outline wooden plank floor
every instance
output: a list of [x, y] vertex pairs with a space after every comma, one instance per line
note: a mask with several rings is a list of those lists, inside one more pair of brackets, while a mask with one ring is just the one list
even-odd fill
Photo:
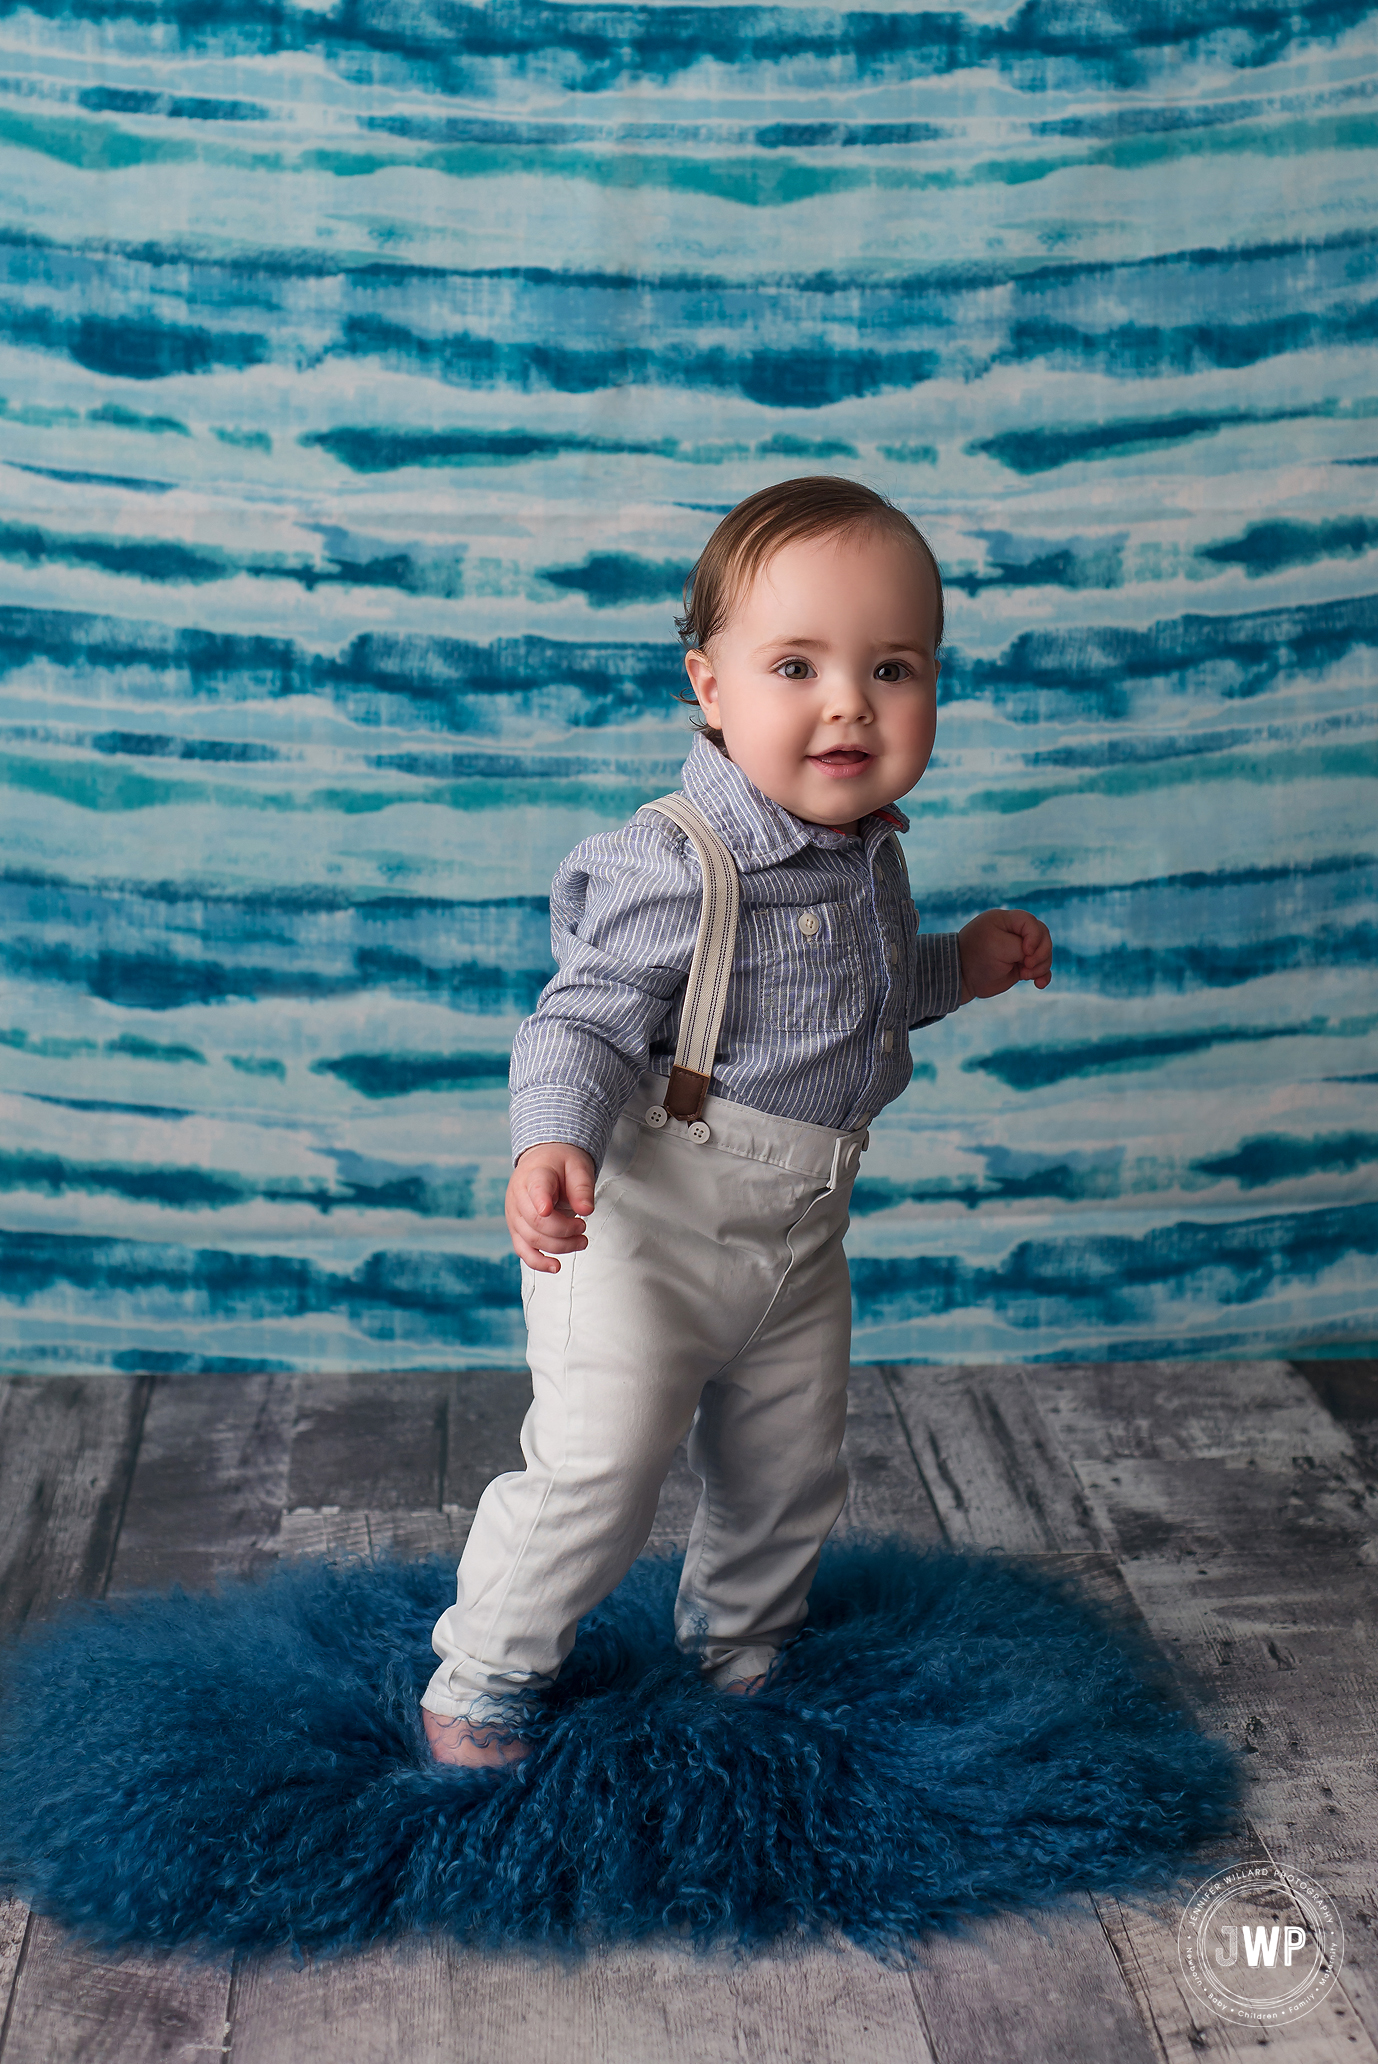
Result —
[[[1316, 1877], [1338, 1900], [1348, 1943], [1343, 1981], [1314, 2015], [1281, 2030], [1232, 2029], [1193, 2006], [1178, 1977], [1175, 1906], [1084, 1899], [1052, 1915], [993, 1918], [961, 1938], [930, 1941], [915, 1972], [892, 1971], [841, 1945], [739, 1961], [696, 1959], [673, 1947], [596, 1956], [577, 1968], [523, 1957], [481, 1958], [429, 1939], [298, 1969], [285, 1958], [211, 1962], [180, 1956], [94, 1954], [17, 1905], [0, 1903], [0, 2064], [125, 2064], [219, 2057], [255, 2064], [807, 2064], [1176, 2064], [1269, 2051], [1289, 2064], [1378, 2063], [1378, 1612], [1378, 1364], [1174, 1363], [1035, 1368], [857, 1368], [847, 1435], [852, 1490], [843, 1524], [1038, 1556], [1135, 1606], [1189, 1696], [1216, 1695], [1254, 1778], [1246, 1853], [1290, 1863]], [[517, 1429], [530, 1391], [509, 1371], [455, 1375], [13, 1378], [0, 1385], [0, 1626], [12, 1629], [73, 1594], [105, 1595], [259, 1569], [281, 1556], [459, 1549], [483, 1483], [518, 1460]], [[654, 1541], [683, 1543], [697, 1488], [681, 1464], [663, 1493]], [[1241, 1857], [1240, 1843], [1201, 1863], [1198, 1876]]]

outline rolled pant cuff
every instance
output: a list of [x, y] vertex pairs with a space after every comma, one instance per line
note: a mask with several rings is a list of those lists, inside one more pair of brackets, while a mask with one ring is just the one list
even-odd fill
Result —
[[420, 1702], [423, 1709], [445, 1719], [463, 1719], [481, 1725], [494, 1725], [506, 1731], [518, 1730], [529, 1721], [539, 1705], [541, 1692], [548, 1688], [544, 1680], [527, 1688], [498, 1691], [481, 1691], [462, 1686], [451, 1687], [444, 1681], [453, 1673], [447, 1669], [437, 1671], [423, 1693]]

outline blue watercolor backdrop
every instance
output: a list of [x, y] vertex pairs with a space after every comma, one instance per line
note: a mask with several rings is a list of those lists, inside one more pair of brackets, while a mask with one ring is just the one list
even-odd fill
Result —
[[973, 0], [959, 12], [455, 4], [455, 0], [46, 0], [0, 8], [0, 646], [1, 650], [0, 1367], [222, 1369], [520, 1362], [516, 1274], [501, 1225], [507, 1044], [550, 968], [544, 893], [563, 852], [674, 783], [687, 738], [670, 620], [682, 575], [720, 511], [767, 480], [814, 469], [863, 476], [926, 524], [952, 597], [939, 741], [906, 846], [925, 925], [949, 929], [991, 901], [1030, 903], [1056, 930], [1057, 979], [917, 1035], [915, 1085], [876, 1128], [851, 1233], [860, 1359], [1006, 1359], [1262, 1351], [1373, 1338], [1378, 1214], [1374, 649], [1378, 638], [1378, 39], [1372, 7], [1340, 0], [1278, 10], [1236, 0]]

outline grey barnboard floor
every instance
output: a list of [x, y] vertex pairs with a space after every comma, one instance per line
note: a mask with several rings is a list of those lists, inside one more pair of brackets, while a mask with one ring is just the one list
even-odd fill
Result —
[[[1036, 1368], [857, 1368], [847, 1444], [853, 1487], [843, 1524], [1042, 1557], [1104, 1593], [1128, 1594], [1190, 1695], [1218, 1694], [1220, 1723], [1250, 1755], [1250, 1832], [1200, 1865], [1200, 1875], [1249, 1853], [1291, 1863], [1318, 1878], [1339, 1902], [1349, 1947], [1341, 1983], [1313, 2016], [1280, 2030], [1234, 2029], [1193, 2008], [1178, 1979], [1175, 1908], [1084, 1898], [1053, 1916], [994, 1918], [961, 1939], [930, 1940], [914, 1973], [895, 1972], [840, 1946], [741, 1961], [697, 1959], [676, 1947], [595, 1956], [581, 1966], [475, 1956], [429, 1939], [296, 1969], [286, 1957], [211, 1964], [176, 1955], [96, 1955], [16, 1905], [0, 1905], [0, 2064], [120, 2064], [227, 2056], [236, 2064], [440, 2064], [1006, 2064], [1140, 2064], [1271, 2052], [1293, 2064], [1343, 2058], [1378, 2064], [1378, 1807], [1373, 1789], [1378, 1712], [1378, 1368], [1373, 1363], [1176, 1363]], [[0, 1616], [11, 1629], [75, 1593], [106, 1595], [254, 1570], [283, 1555], [458, 1548], [483, 1483], [515, 1459], [525, 1380], [503, 1371], [459, 1375], [15, 1378], [0, 1388]], [[655, 1540], [682, 1540], [694, 1487], [682, 1466], [665, 1487]]]

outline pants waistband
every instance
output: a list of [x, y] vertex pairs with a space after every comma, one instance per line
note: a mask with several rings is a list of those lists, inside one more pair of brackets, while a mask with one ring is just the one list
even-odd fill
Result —
[[700, 1118], [692, 1123], [667, 1116], [662, 1102], [668, 1086], [667, 1077], [646, 1071], [624, 1110], [624, 1118], [685, 1140], [700, 1149], [712, 1149], [763, 1163], [819, 1182], [831, 1190], [854, 1176], [870, 1138], [866, 1128], [842, 1131], [776, 1116], [710, 1094], [705, 1100]]

